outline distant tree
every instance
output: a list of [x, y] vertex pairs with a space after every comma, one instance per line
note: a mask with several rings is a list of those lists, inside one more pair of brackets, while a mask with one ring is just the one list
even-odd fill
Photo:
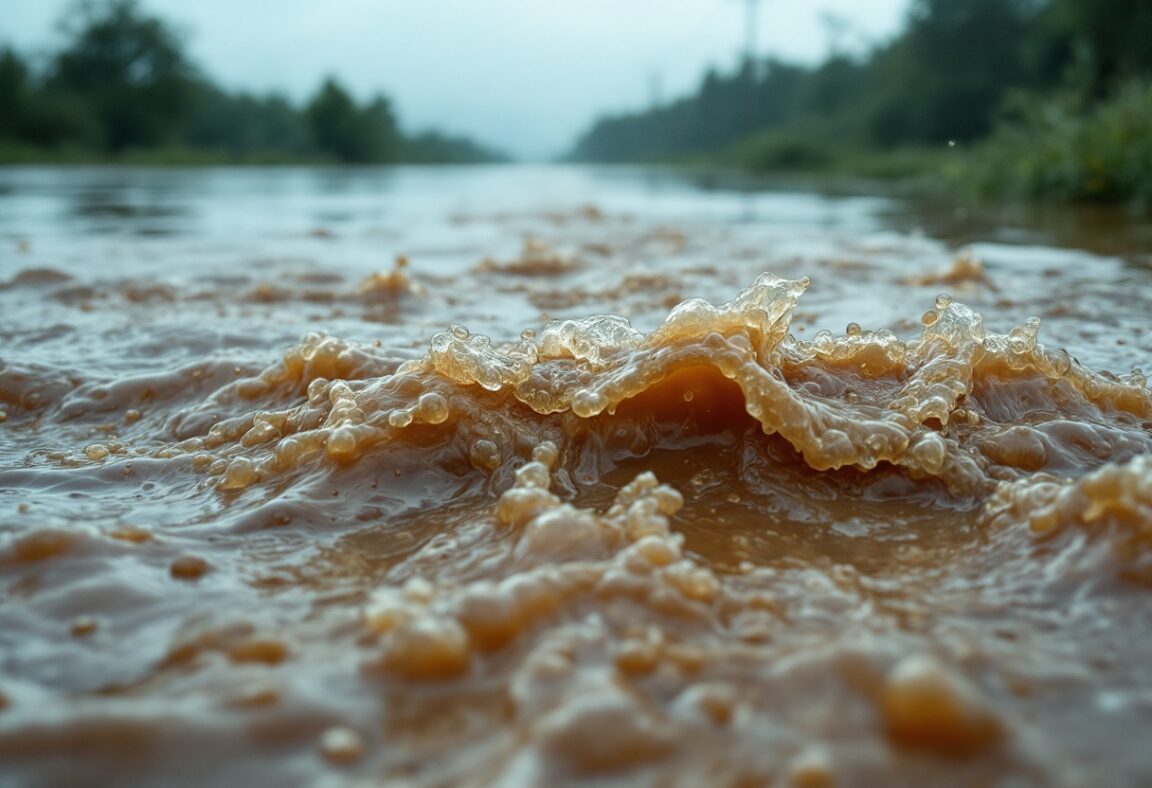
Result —
[[872, 129], [876, 140], [882, 144], [939, 143], [951, 140], [970, 140], [987, 133], [1008, 89], [1031, 86], [1032, 79], [1026, 64], [1024, 44], [1040, 8], [1035, 0], [913, 0], [906, 29], [890, 46], [876, 54], [873, 61], [873, 76], [878, 92]]
[[144, 14], [136, 0], [78, 0], [65, 15], [61, 26], [70, 41], [54, 60], [48, 82], [49, 90], [74, 96], [81, 100], [98, 125], [101, 145], [107, 151], [116, 152], [135, 147], [155, 146], [176, 140], [191, 111], [195, 87], [194, 70], [184, 53], [177, 33], [160, 19]]
[[507, 157], [465, 138], [445, 135], [435, 131], [427, 131], [404, 140], [402, 159], [407, 162], [434, 164], [442, 163], [453, 164], [487, 163], [508, 161]]
[[137, 0], [74, 0], [59, 25], [65, 36], [61, 49], [49, 57], [45, 68], [33, 70], [16, 50], [0, 47], [0, 140], [18, 143], [12, 151], [22, 153], [25, 146], [35, 156], [95, 157], [176, 144], [228, 158], [270, 160], [311, 159], [319, 155], [344, 162], [396, 162], [407, 157], [429, 162], [490, 160], [495, 155], [467, 140], [431, 133], [410, 140], [400, 131], [391, 102], [380, 94], [361, 106], [335, 79], [327, 79], [310, 102], [302, 109], [280, 95], [258, 95], [224, 90], [201, 73], [186, 56], [178, 32], [168, 23], [144, 12]]
[[333, 78], [327, 78], [308, 106], [305, 112], [315, 145], [322, 152], [344, 162], [352, 163], [393, 162], [399, 155], [400, 135], [388, 100], [380, 95], [363, 108], [358, 107], [351, 95]]
[[23, 122], [26, 114], [29, 88], [28, 81], [29, 76], [27, 66], [21, 57], [12, 49], [6, 47], [0, 54], [0, 138], [16, 139], [23, 132]]
[[206, 82], [199, 86], [194, 112], [187, 125], [185, 140], [191, 147], [209, 149], [228, 153], [237, 158], [256, 156], [300, 156], [308, 152], [308, 133], [301, 113], [280, 95], [256, 96], [244, 92], [230, 93]]
[[1100, 97], [1124, 81], [1152, 76], [1152, 3], [1147, 0], [1049, 0], [1045, 9], [1043, 34], [1033, 46], [1039, 68], [1050, 83], [1062, 82], [1069, 83], [1091, 96]]
[[382, 95], [377, 95], [360, 111], [358, 119], [359, 132], [363, 137], [368, 161], [379, 162], [394, 162], [400, 157], [401, 137], [390, 101]]

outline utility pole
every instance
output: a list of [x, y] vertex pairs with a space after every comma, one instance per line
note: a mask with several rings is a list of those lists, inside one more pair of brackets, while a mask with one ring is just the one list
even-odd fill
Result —
[[757, 34], [759, 15], [759, 0], [745, 0], [745, 52], [742, 70], [747, 79], [746, 122], [748, 133], [757, 128], [758, 124], [758, 115], [756, 97], [756, 84], [759, 70], [757, 66]]
[[756, 34], [758, 25], [759, 7], [759, 0], [745, 0], [746, 10], [746, 48], [745, 57], [749, 63], [753, 63], [756, 55]]
[[651, 108], [657, 109], [662, 105], [663, 101], [662, 81], [659, 69], [653, 68], [649, 74], [649, 103]]

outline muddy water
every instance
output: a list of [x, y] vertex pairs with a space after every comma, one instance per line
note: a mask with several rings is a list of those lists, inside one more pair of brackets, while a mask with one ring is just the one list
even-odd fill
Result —
[[0, 171], [0, 781], [32, 785], [171, 784], [666, 785], [1139, 785], [1151, 779], [1152, 684], [1148, 671], [1152, 591], [1152, 402], [1140, 366], [1150, 362], [1151, 274], [1134, 254], [1109, 258], [1042, 242], [957, 244], [920, 233], [906, 206], [885, 199], [709, 190], [645, 171], [492, 168], [469, 170]]

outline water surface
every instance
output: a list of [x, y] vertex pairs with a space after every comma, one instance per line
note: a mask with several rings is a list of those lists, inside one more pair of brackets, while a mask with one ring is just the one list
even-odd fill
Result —
[[1141, 226], [1129, 222], [1109, 237], [1013, 219], [1000, 226], [883, 196], [752, 190], [640, 169], [489, 167], [362, 169], [11, 169], [0, 171], [0, 755], [14, 780], [39, 785], [190, 782], [556, 784], [597, 778], [636, 784], [1145, 784], [1152, 761], [1134, 742], [1152, 728], [1152, 690], [1146, 675], [1152, 570], [1152, 403], [1142, 369], [1149, 364], [1149, 271]]

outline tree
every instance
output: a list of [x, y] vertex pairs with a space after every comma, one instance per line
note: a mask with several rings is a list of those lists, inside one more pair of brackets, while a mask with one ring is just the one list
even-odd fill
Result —
[[28, 69], [22, 58], [10, 48], [5, 48], [0, 54], [0, 138], [14, 139], [20, 136], [26, 111], [28, 88]]
[[917, 143], [940, 143], [950, 140], [970, 140], [987, 133], [1008, 89], [1032, 86], [1024, 46], [1038, 12], [1034, 0], [914, 0], [904, 34], [873, 58], [874, 84], [883, 87], [876, 107], [873, 129], [876, 140], [882, 144]]
[[1043, 19], [1046, 34], [1037, 47], [1038, 68], [1044, 72], [1050, 83], [1069, 82], [1076, 88], [1095, 98], [1103, 96], [1120, 83], [1152, 74], [1152, 4], [1145, 0], [1050, 0]]
[[321, 151], [345, 163], [366, 163], [394, 161], [398, 157], [400, 137], [390, 104], [386, 98], [379, 96], [363, 108], [358, 107], [349, 93], [334, 78], [328, 77], [305, 111], [315, 146]]
[[48, 83], [50, 90], [79, 97], [98, 124], [101, 147], [110, 152], [118, 152], [129, 148], [159, 145], [175, 141], [192, 110], [192, 100], [195, 88], [195, 73], [181, 46], [177, 33], [163, 21], [142, 12], [136, 0], [78, 0], [61, 26], [71, 40], [55, 59]]

